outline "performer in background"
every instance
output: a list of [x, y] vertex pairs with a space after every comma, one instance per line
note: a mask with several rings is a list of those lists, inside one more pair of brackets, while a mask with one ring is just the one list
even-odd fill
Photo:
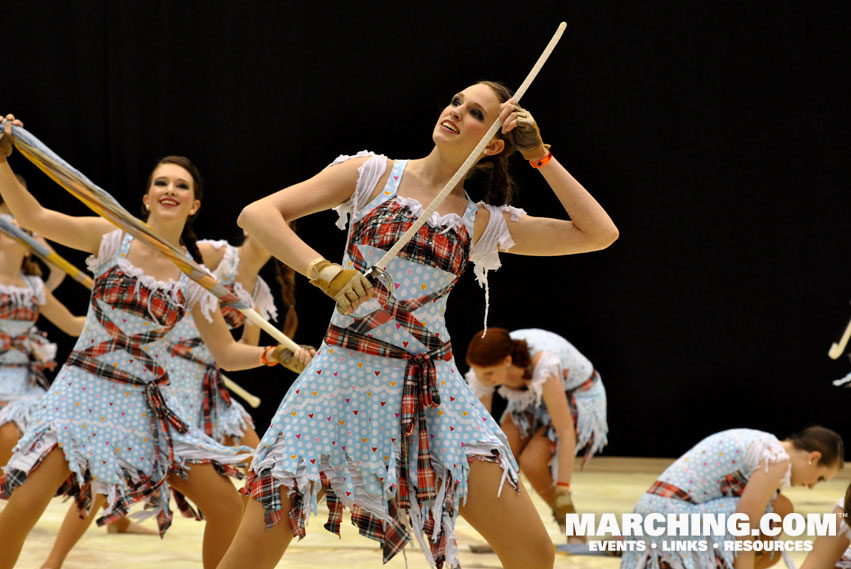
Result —
[[[504, 567], [530, 569], [553, 566], [553, 545], [528, 495], [517, 480], [517, 467], [503, 433], [466, 385], [455, 364], [443, 316], [448, 293], [471, 260], [483, 282], [486, 270], [499, 267], [498, 250], [530, 255], [561, 255], [603, 249], [617, 238], [617, 229], [605, 211], [548, 151], [530, 114], [510, 100], [511, 92], [500, 84], [482, 81], [453, 95], [431, 132], [435, 147], [424, 159], [394, 160], [367, 152], [341, 157], [318, 175], [248, 205], [239, 218], [240, 225], [275, 256], [304, 275], [338, 303], [325, 340], [314, 359], [290, 389], [257, 450], [245, 489], [252, 495], [238, 534], [219, 568], [274, 568], [293, 536], [304, 537], [306, 518], [323, 491], [330, 514], [326, 528], [338, 534], [342, 509], [347, 506], [362, 534], [381, 542], [385, 562], [410, 541], [409, 526], [429, 561], [437, 566], [458, 564], [453, 524], [459, 512], [492, 544]], [[463, 180], [387, 268], [393, 282], [371, 284], [363, 274], [402, 234], [457, 170], [499, 116], [505, 127], [489, 142], [478, 162], [488, 190], [483, 203], [468, 199]], [[509, 205], [511, 184], [506, 163], [516, 145], [543, 177], [572, 220], [537, 218]], [[347, 249], [340, 265], [325, 260], [286, 226], [289, 221], [336, 206], [341, 216], [351, 215]]]
[[[0, 515], [0, 533], [5, 541], [0, 553], [0, 568], [12, 568], [27, 535], [62, 482], [70, 476], [82, 516], [88, 512], [94, 494], [107, 495], [108, 505], [100, 522], [107, 523], [126, 515], [133, 504], [144, 501], [148, 515], [155, 515], [162, 535], [170, 524], [170, 486], [195, 502], [206, 518], [203, 551], [204, 567], [215, 567], [235, 532], [242, 503], [225, 473], [236, 474], [233, 465], [244, 459], [247, 448], [224, 447], [190, 424], [179, 404], [161, 390], [169, 378], [160, 361], [167, 359], [164, 337], [185, 314], [190, 314], [216, 360], [224, 369], [246, 369], [285, 359], [283, 346], [262, 348], [234, 342], [213, 296], [178, 270], [162, 253], [122, 232], [101, 217], [73, 217], [43, 207], [16, 179], [5, 158], [11, 153], [11, 123], [21, 124], [8, 114], [0, 149], [0, 193], [21, 224], [61, 244], [92, 253], [88, 265], [96, 277], [85, 327], [71, 355], [35, 412], [0, 480], [0, 493], [10, 500]], [[187, 158], [170, 156], [157, 163], [146, 185], [143, 203], [149, 213], [148, 224], [168, 242], [185, 247], [196, 260], [201, 262], [190, 221], [201, 206], [202, 189], [200, 174]], [[302, 349], [294, 357], [307, 358]]]
[[522, 470], [538, 493], [550, 507], [563, 533], [566, 513], [575, 513], [570, 486], [576, 454], [584, 450], [585, 462], [607, 444], [606, 393], [599, 375], [589, 360], [564, 338], [554, 333], [538, 329], [522, 329], [511, 332], [501, 328], [489, 328], [474, 335], [467, 349], [466, 360], [470, 368], [466, 375], [467, 383], [490, 412], [494, 390], [508, 402], [500, 425]]
[[[26, 428], [34, 408], [49, 386], [46, 371], [55, 369], [56, 346], [34, 326], [40, 314], [64, 332], [72, 336], [79, 336], [85, 321], [83, 316], [76, 317], [46, 289], [40, 269], [25, 246], [0, 231], [0, 468], [7, 463], [20, 436]], [[12, 222], [11, 215], [0, 213]]]
[[[843, 466], [843, 441], [836, 432], [819, 426], [812, 426], [781, 441], [772, 434], [752, 429], [735, 429], [719, 432], [704, 439], [665, 470], [638, 502], [634, 512], [641, 514], [723, 514], [726, 518], [735, 513], [747, 514], [752, 527], [757, 528], [761, 515], [773, 511], [782, 516], [791, 512], [791, 504], [778, 491], [787, 486], [812, 486], [831, 479]], [[622, 560], [622, 569], [667, 569], [671, 568], [702, 569], [709, 567], [729, 569], [761, 569], [777, 562], [781, 557], [780, 553], [762, 551], [758, 555], [751, 549], [735, 552], [724, 544], [737, 540], [773, 539], [765, 536], [752, 536], [749, 529], [746, 537], [736, 537], [731, 534], [680, 538], [686, 541], [704, 541], [709, 545], [702, 551], [670, 551], [676, 547], [664, 547], [662, 542], [671, 538], [666, 536], [648, 537], [646, 551], [625, 551]]]

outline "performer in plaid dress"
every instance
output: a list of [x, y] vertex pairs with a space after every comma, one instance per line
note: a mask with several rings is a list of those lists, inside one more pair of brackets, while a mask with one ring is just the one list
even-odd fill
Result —
[[[55, 366], [56, 345], [49, 341], [34, 325], [40, 314], [69, 335], [79, 336], [85, 320], [82, 316], [76, 317], [47, 290], [40, 276], [40, 271], [25, 247], [0, 231], [0, 467], [6, 464], [18, 439], [25, 429], [34, 408], [49, 386], [45, 371]], [[9, 214], [0, 214], [10, 219]]]
[[[781, 441], [771, 434], [751, 429], [733, 429], [713, 434], [700, 442], [666, 469], [639, 501], [634, 512], [641, 514], [722, 514], [727, 517], [737, 512], [748, 515], [752, 527], [758, 527], [760, 516], [773, 510], [782, 515], [788, 507], [778, 508], [778, 500], [789, 503], [776, 493], [784, 486], [813, 486], [819, 482], [829, 480], [843, 467], [843, 444], [839, 435], [831, 430], [816, 426], [808, 428]], [[738, 538], [728, 535], [670, 537], [664, 534], [657, 537], [646, 537], [646, 551], [628, 551], [623, 554], [621, 569], [705, 569], [709, 568], [750, 569], [767, 567], [777, 562], [781, 555], [763, 552], [756, 556], [753, 550], [736, 552], [725, 546]], [[673, 539], [706, 543], [702, 551], [671, 551], [675, 547], [665, 547]], [[749, 529], [746, 536], [738, 539], [771, 539], [766, 537], [750, 536]]]
[[[478, 83], [453, 96], [433, 130], [433, 152], [422, 160], [393, 160], [367, 153], [341, 157], [319, 175], [245, 207], [238, 222], [272, 254], [306, 276], [338, 303], [325, 339], [315, 358], [290, 389], [257, 450], [246, 488], [252, 496], [238, 534], [219, 568], [275, 566], [293, 536], [305, 535], [306, 519], [323, 490], [330, 514], [325, 529], [338, 533], [343, 508], [349, 508], [361, 534], [381, 542], [385, 562], [415, 537], [428, 561], [438, 567], [459, 565], [453, 524], [459, 512], [491, 542], [505, 568], [552, 567], [553, 545], [531, 501], [517, 480], [517, 468], [503, 433], [466, 385], [454, 361], [444, 318], [447, 296], [470, 260], [477, 263], [476, 272], [484, 281], [485, 270], [499, 267], [498, 250], [514, 247], [518, 253], [558, 255], [603, 248], [613, 241], [618, 232], [606, 213], [551, 155], [539, 138], [532, 117], [508, 100], [511, 92], [497, 83]], [[401, 235], [457, 169], [501, 112], [505, 131], [490, 141], [478, 166], [491, 172], [489, 203], [472, 203], [460, 184], [387, 269], [393, 282], [370, 284], [362, 275]], [[516, 139], [564, 204], [573, 222], [528, 216], [508, 204], [506, 161]], [[287, 221], [340, 204], [338, 212], [351, 214], [347, 248], [341, 265], [327, 262], [286, 227]]]
[[[238, 442], [254, 448], [259, 441], [251, 417], [241, 404], [232, 398], [223, 384], [216, 362], [203, 341], [192, 319], [182, 319], [165, 338], [168, 343], [171, 360], [169, 367], [171, 382], [169, 388], [196, 426], [200, 427], [207, 435], [222, 443]], [[225, 241], [200, 240], [198, 244], [206, 265], [211, 268], [218, 281], [267, 319], [276, 319], [277, 311], [269, 286], [257, 273], [270, 258], [270, 254], [248, 238], [240, 247], [233, 246]], [[230, 329], [235, 330], [243, 327], [242, 343], [257, 345], [260, 329], [249, 322], [246, 327], [244, 314], [234, 308], [225, 306], [221, 311]], [[242, 283], [249, 285], [251, 293]]]
[[[87, 514], [94, 494], [107, 496], [108, 506], [98, 523], [108, 523], [125, 515], [133, 504], [143, 501], [148, 515], [155, 515], [162, 535], [171, 523], [170, 485], [189, 498], [203, 511], [206, 522], [203, 552], [204, 567], [215, 567], [238, 525], [234, 513], [241, 511], [242, 503], [224, 472], [236, 473], [230, 466], [244, 459], [246, 448], [223, 447], [202, 433], [185, 418], [179, 404], [161, 390], [169, 378], [160, 361], [167, 359], [163, 337], [183, 316], [190, 313], [217, 362], [226, 369], [248, 369], [267, 362], [270, 350], [234, 342], [212, 296], [177, 270], [171, 261], [154, 249], [129, 237], [100, 217], [72, 217], [45, 208], [17, 182], [5, 158], [12, 152], [8, 127], [15, 117], [8, 115], [6, 135], [0, 141], [0, 193], [23, 226], [34, 228], [47, 238], [93, 254], [88, 264], [96, 276], [85, 327], [70, 357], [39, 406], [0, 479], [0, 492], [10, 500], [0, 515], [0, 533], [5, 541], [0, 553], [0, 568], [13, 567], [25, 539], [57, 488], [71, 476], [81, 514]], [[188, 158], [168, 157], [159, 162], [149, 178], [143, 202], [149, 213], [148, 224], [171, 243], [184, 245], [196, 258], [200, 259], [188, 221], [199, 210], [201, 193], [200, 176]], [[272, 357], [281, 357], [282, 347], [274, 349]]]
[[501, 328], [490, 328], [485, 335], [482, 330], [474, 335], [467, 349], [466, 360], [470, 368], [465, 377], [472, 390], [490, 412], [494, 388], [508, 403], [500, 422], [521, 468], [536, 490], [553, 510], [554, 517], [562, 528], [565, 523], [565, 513], [575, 513], [571, 497], [570, 487], [575, 455], [584, 449], [584, 463], [607, 444], [606, 394], [602, 381], [590, 361], [563, 337], [548, 331], [537, 329], [524, 329], [511, 332]]

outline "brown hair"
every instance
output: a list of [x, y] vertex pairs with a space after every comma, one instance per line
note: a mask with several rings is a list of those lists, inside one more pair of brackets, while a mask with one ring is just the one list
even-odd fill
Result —
[[[504, 205], [510, 203], [515, 186], [508, 169], [508, 159], [516, 148], [513, 133], [502, 133], [500, 128], [495, 135], [506, 143], [503, 149], [499, 154], [483, 157], [475, 164], [468, 177], [475, 175], [481, 176], [487, 188], [483, 201], [489, 204], [498, 205]], [[501, 103], [505, 102], [513, 96], [513, 91], [504, 84], [493, 81], [480, 81], [476, 84], [482, 84], [492, 88]]]
[[[145, 188], [145, 194], [147, 194], [151, 186], [155, 170], [161, 165], [166, 164], [173, 164], [182, 167], [192, 176], [194, 184], [193, 190], [195, 200], [203, 201], [203, 180], [199, 170], [187, 157], [172, 155], [160, 159], [151, 170]], [[202, 264], [203, 259], [197, 244], [197, 238], [194, 233], [193, 222], [199, 213], [200, 208], [193, 214], [188, 216], [180, 237], [180, 244], [186, 247], [192, 257], [197, 263]], [[147, 220], [148, 212], [143, 208], [142, 214], [144, 219]]]
[[494, 328], [490, 327], [483, 337], [483, 331], [477, 332], [470, 341], [466, 354], [467, 365], [488, 366], [496, 365], [510, 355], [512, 359], [512, 365], [524, 368], [524, 379], [532, 378], [529, 368], [531, 361], [531, 356], [525, 340], [515, 340], [510, 337], [509, 331], [503, 328]]
[[844, 447], [842, 439], [840, 435], [832, 430], [816, 425], [807, 428], [801, 431], [788, 436], [787, 440], [791, 442], [795, 448], [809, 452], [817, 451], [821, 453], [820, 465], [832, 465], [837, 464], [841, 470], [844, 465]]

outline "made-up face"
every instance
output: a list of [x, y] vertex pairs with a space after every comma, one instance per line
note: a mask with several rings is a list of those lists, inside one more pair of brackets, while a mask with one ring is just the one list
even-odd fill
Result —
[[[452, 97], [449, 105], [441, 112], [433, 132], [433, 139], [436, 144], [464, 149], [468, 152], [472, 150], [499, 115], [500, 103], [498, 96], [492, 88], [484, 84], [475, 84], [465, 89]], [[501, 145], [494, 151], [485, 153], [498, 153], [501, 149]]]
[[178, 218], [185, 219], [196, 212], [200, 206], [200, 201], [195, 198], [193, 177], [186, 169], [178, 165], [170, 163], [164, 163], [156, 167], [151, 178], [151, 183], [143, 199], [144, 206], [149, 212], [149, 217]]

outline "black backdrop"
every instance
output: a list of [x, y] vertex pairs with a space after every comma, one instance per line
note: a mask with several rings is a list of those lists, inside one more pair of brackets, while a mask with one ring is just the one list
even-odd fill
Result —
[[[30, 0], [6, 3], [0, 43], [0, 112], [14, 112], [48, 145], [136, 212], [149, 168], [163, 154], [185, 154], [199, 165], [209, 185], [196, 232], [204, 237], [235, 238], [237, 211], [254, 199], [314, 174], [339, 154], [369, 149], [395, 157], [425, 156], [436, 115], [455, 91], [483, 77], [518, 85], [561, 20], [568, 21], [565, 37], [525, 99], [558, 157], [606, 207], [621, 230], [621, 238], [605, 252], [561, 258], [526, 258], [503, 254], [503, 268], [491, 276], [491, 326], [548, 328], [566, 336], [598, 366], [609, 392], [610, 455], [676, 456], [707, 433], [733, 426], [753, 426], [782, 435], [817, 421], [851, 436], [844, 410], [851, 394], [829, 384], [849, 371], [847, 358], [833, 363], [825, 354], [849, 316], [847, 158], [849, 146], [848, 4], [789, 2], [404, 2], [62, 2]], [[469, 338], [483, 321], [483, 294], [468, 274], [451, 297], [448, 322], [459, 361]], [[299, 279], [300, 342], [319, 342], [331, 311], [331, 302]], [[232, 374], [265, 400], [255, 414], [261, 432], [290, 380], [277, 370]], [[522, 190], [515, 202], [533, 214], [548, 215], [560, 208], [550, 191], [518, 157], [513, 167]], [[42, 203], [68, 213], [85, 214], [84, 207], [16, 155], [12, 167], [26, 175]], [[301, 222], [301, 235], [325, 255], [338, 259], [345, 239], [328, 212]], [[68, 280], [56, 295], [79, 314], [85, 309], [85, 290]], [[60, 252], [81, 266], [84, 255], [60, 247]], [[65, 354], [72, 343], [60, 339]]]

